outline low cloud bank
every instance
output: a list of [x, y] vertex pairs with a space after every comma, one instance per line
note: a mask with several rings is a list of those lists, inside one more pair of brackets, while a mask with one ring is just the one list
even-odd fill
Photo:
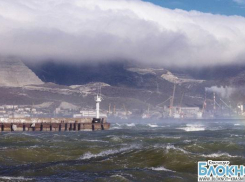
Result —
[[159, 64], [165, 66], [191, 66], [196, 67], [242, 63], [245, 57], [245, 18], [237, 16], [227, 16], [208, 14], [195, 11], [171, 10], [138, 0], [64, 0], [60, 1], [54, 0], [17, 0], [13, 1], [5, 0], [0, 0], [0, 56], [15, 56], [36, 61], [46, 59], [80, 61], [103, 61], [128, 60], [137, 61], [144, 63]]

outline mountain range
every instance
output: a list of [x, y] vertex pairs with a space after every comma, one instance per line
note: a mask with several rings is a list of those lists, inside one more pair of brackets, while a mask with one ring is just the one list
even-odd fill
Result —
[[[110, 105], [122, 110], [126, 108], [136, 114], [148, 109], [149, 108], [155, 110], [161, 111], [164, 105], [169, 106], [168, 98], [173, 94], [174, 83], [176, 86], [174, 105], [195, 106], [202, 107], [204, 100], [206, 88], [212, 88], [212, 86], [223, 88], [234, 87], [228, 98], [234, 102], [245, 101], [243, 86], [245, 83], [245, 70], [240, 66], [234, 67], [218, 67], [216, 73], [214, 68], [208, 72], [207, 68], [200, 70], [200, 74], [197, 74], [197, 69], [189, 69], [154, 67], [143, 65], [139, 65], [126, 62], [112, 62], [92, 64], [49, 61], [37, 63], [31, 62], [24, 62], [19, 59], [2, 58], [0, 62], [1, 66], [0, 71], [0, 104], [29, 105], [39, 105], [45, 103], [53, 103], [48, 106], [54, 109], [65, 102], [83, 108], [94, 108], [94, 101], [93, 97], [98, 93], [98, 88], [101, 87], [101, 91], [104, 99], [101, 105], [103, 110], [107, 110]], [[206, 93], [208, 102], [212, 102], [212, 90]]]

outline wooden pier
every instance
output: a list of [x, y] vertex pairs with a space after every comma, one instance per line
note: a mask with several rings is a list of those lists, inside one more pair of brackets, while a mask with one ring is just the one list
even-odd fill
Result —
[[92, 118], [79, 118], [81, 119], [73, 118], [17, 118], [7, 118], [5, 119], [1, 118], [0, 123], [0, 132], [12, 132], [17, 131], [21, 132], [26, 131], [26, 132], [30, 131], [31, 132], [36, 131], [51, 132], [55, 132], [76, 131], [91, 131], [104, 130], [108, 130], [110, 127], [110, 123], [106, 123], [106, 118], [102, 118], [99, 120], [95, 120]]

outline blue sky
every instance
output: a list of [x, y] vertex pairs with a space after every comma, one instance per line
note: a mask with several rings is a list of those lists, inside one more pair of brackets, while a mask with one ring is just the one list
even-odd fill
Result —
[[230, 15], [237, 15], [244, 16], [245, 18], [245, 0], [142, 0], [145, 1], [151, 2], [160, 6], [172, 9], [177, 9], [175, 8], [186, 10], [195, 10], [203, 12], [215, 14]]

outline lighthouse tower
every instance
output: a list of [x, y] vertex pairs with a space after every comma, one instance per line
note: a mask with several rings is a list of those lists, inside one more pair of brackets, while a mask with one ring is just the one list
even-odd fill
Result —
[[96, 98], [95, 96], [96, 108], [96, 119], [100, 119], [100, 102], [102, 101], [102, 97], [97, 94]]

